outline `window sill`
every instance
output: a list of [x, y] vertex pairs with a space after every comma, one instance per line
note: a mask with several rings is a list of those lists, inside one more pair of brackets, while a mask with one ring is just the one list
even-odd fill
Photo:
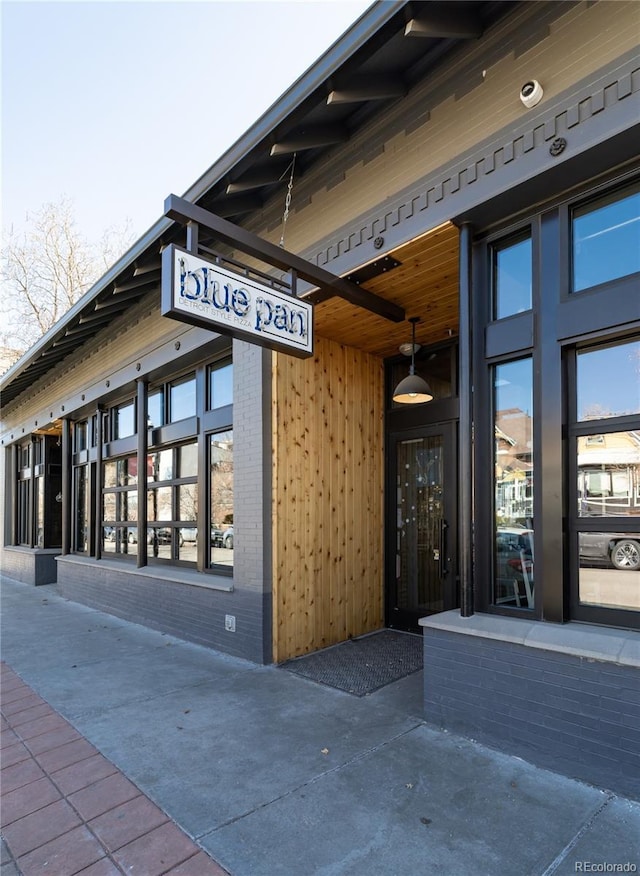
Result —
[[52, 555], [57, 555], [61, 553], [61, 548], [44, 548], [35, 546], [31, 547], [23, 545], [5, 545], [1, 547], [3, 551], [11, 552], [32, 554], [34, 553]]
[[156, 579], [186, 585], [227, 592], [234, 591], [233, 579], [226, 576], [198, 572], [194, 570], [182, 568], [156, 565], [137, 568], [123, 561], [103, 559], [97, 560], [93, 558], [76, 555], [64, 555], [56, 558], [59, 563], [71, 563], [89, 567], [105, 569], [122, 572], [132, 576]]
[[514, 643], [535, 649], [559, 652], [582, 658], [640, 668], [640, 635], [637, 631], [615, 629], [580, 623], [554, 624], [493, 615], [476, 614], [468, 618], [461, 617], [459, 611], [454, 610], [420, 619], [419, 624], [424, 628], [444, 631]]

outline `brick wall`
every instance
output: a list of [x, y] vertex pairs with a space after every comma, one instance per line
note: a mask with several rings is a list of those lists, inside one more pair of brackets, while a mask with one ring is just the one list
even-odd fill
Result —
[[634, 667], [525, 646], [511, 642], [431, 629], [424, 629], [425, 689], [425, 717], [428, 722], [520, 757], [539, 766], [636, 798], [640, 797], [640, 672]]
[[[151, 574], [138, 575], [128, 570], [123, 563], [122, 570], [115, 568], [115, 563], [86, 563], [71, 559], [59, 558], [58, 563], [58, 591], [63, 597], [122, 618], [189, 641], [259, 663], [263, 663], [262, 640], [255, 635], [255, 628], [261, 629], [262, 595], [241, 589], [227, 592], [156, 577]], [[225, 631], [225, 617], [228, 613], [236, 616], [236, 633]]]
[[55, 583], [56, 577], [56, 557], [60, 550], [48, 549], [34, 549], [19, 547], [5, 547], [0, 550], [0, 567], [4, 574], [24, 583], [32, 584], [37, 586]]
[[271, 581], [271, 483], [270, 479], [271, 457], [271, 353], [251, 344], [235, 340], [233, 347], [234, 371], [234, 544], [236, 548], [234, 560], [234, 595], [241, 607], [236, 617], [236, 634], [226, 634], [224, 651], [234, 646], [228, 640], [234, 636], [251, 641], [251, 653], [260, 652], [260, 658], [250, 657], [248, 652], [239, 654], [261, 662], [271, 662], [271, 620], [270, 603]]

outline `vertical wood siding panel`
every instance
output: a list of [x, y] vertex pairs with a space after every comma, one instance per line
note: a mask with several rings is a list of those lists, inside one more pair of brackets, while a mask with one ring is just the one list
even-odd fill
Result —
[[274, 600], [274, 659], [278, 662], [381, 627], [382, 620], [382, 423], [382, 361], [369, 355], [318, 337], [315, 356], [307, 361], [276, 355], [274, 382], [274, 454], [277, 459], [273, 498]]

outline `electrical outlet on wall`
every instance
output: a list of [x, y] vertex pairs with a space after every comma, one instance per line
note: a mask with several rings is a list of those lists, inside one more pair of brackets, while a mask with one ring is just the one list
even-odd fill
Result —
[[225, 630], [232, 632], [236, 632], [236, 617], [233, 615], [225, 615]]

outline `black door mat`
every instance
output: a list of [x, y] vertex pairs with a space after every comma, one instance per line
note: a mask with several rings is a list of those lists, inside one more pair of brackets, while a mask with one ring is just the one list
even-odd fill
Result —
[[423, 668], [423, 645], [421, 636], [387, 629], [339, 644], [283, 663], [281, 668], [316, 682], [330, 686], [360, 697], [364, 696]]

